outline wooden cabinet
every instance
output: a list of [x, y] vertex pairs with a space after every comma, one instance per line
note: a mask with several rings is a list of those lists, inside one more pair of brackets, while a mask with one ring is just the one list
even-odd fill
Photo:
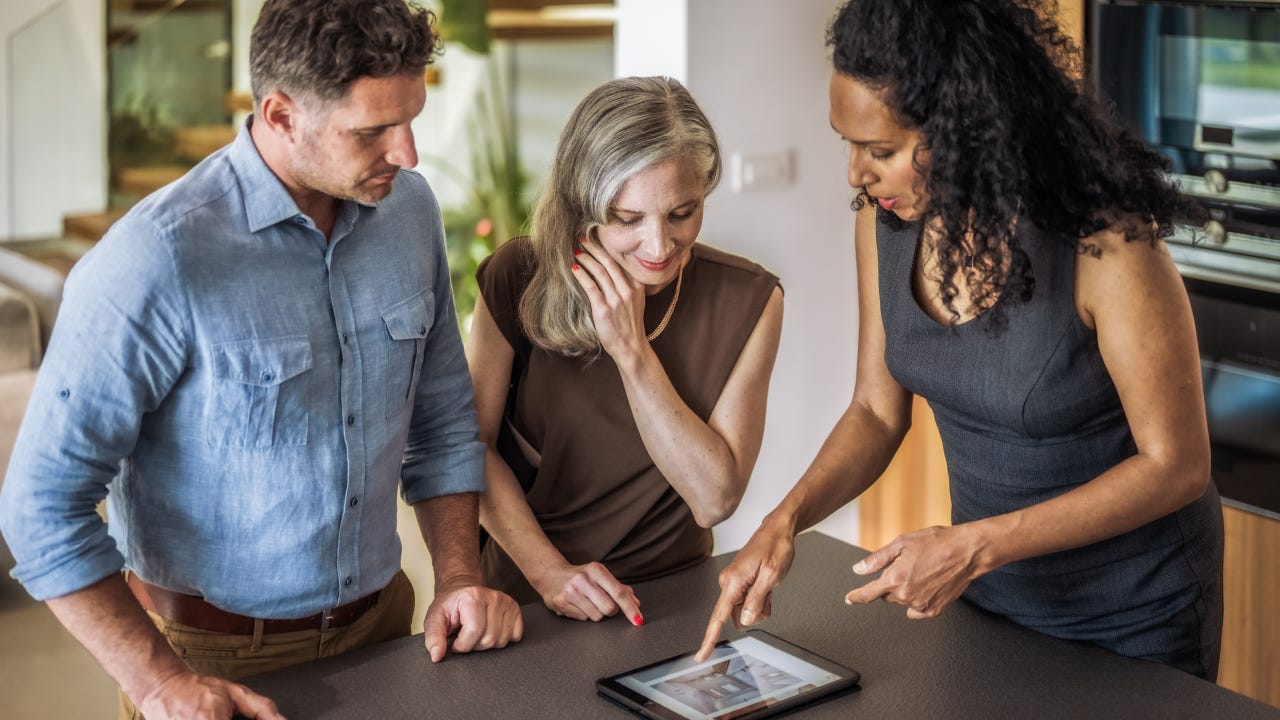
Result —
[[859, 497], [859, 545], [870, 550], [876, 550], [903, 532], [936, 525], [950, 525], [950, 503], [947, 471], [940, 437], [931, 411], [925, 401], [916, 397], [913, 406], [912, 427], [894, 458], [880, 479]]
[[1224, 627], [1222, 641], [1222, 656], [1218, 681], [1220, 685], [1280, 708], [1280, 521], [1230, 507], [1224, 507], [1225, 550], [1224, 567]]

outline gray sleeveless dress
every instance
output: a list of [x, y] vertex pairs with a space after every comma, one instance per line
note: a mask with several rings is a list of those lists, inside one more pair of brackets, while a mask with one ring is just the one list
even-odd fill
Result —
[[[1137, 451], [1116, 390], [1099, 353], [1095, 335], [1079, 320], [1073, 300], [1074, 250], [1065, 242], [1045, 236], [1023, 221], [1018, 240], [1029, 256], [1036, 284], [1032, 299], [1024, 304], [1006, 296], [998, 300], [1008, 322], [1002, 332], [987, 332], [988, 314], [950, 329], [938, 324], [918, 305], [911, 288], [919, 225], [913, 222], [897, 232], [881, 222], [877, 229], [881, 307], [887, 342], [885, 357], [889, 370], [903, 387], [929, 401], [939, 427], [950, 477], [953, 523], [961, 523], [1017, 510], [1055, 497], [1091, 480]], [[1012, 563], [974, 581], [963, 596], [973, 604], [1050, 636], [1092, 642], [1119, 654], [1160, 662], [1211, 680], [1216, 678], [1222, 617], [1222, 518], [1218, 495], [1211, 485], [1203, 496], [1184, 508], [1128, 533], [1088, 546]]]

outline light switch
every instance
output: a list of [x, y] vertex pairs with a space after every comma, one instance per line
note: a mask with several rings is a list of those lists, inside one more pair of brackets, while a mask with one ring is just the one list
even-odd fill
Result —
[[790, 149], [747, 153], [734, 153], [730, 158], [730, 181], [732, 192], [739, 193], [748, 190], [776, 189], [784, 187], [792, 183], [792, 166]]

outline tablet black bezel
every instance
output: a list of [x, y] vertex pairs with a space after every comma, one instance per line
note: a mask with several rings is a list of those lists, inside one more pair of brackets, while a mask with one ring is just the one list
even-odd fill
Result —
[[[763, 720], [776, 717], [803, 707], [850, 692], [858, 691], [861, 673], [765, 631], [753, 629], [743, 635], [755, 638], [803, 661], [814, 665], [840, 677], [836, 681], [742, 716], [734, 720]], [[596, 681], [597, 691], [604, 698], [630, 711], [637, 712], [654, 720], [689, 720], [685, 716], [621, 684], [618, 679], [690, 656], [693, 652], [686, 652], [619, 673]], [[715, 647], [722, 647], [733, 642], [727, 639], [719, 642]]]

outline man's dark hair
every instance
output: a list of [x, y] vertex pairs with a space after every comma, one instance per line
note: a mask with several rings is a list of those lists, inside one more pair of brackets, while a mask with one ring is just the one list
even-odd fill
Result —
[[411, 1], [399, 0], [266, 0], [253, 30], [250, 43], [250, 77], [255, 104], [272, 91], [282, 91], [298, 100], [310, 96], [326, 103], [342, 99], [353, 82], [362, 77], [379, 78], [424, 71], [440, 48], [434, 14]]

